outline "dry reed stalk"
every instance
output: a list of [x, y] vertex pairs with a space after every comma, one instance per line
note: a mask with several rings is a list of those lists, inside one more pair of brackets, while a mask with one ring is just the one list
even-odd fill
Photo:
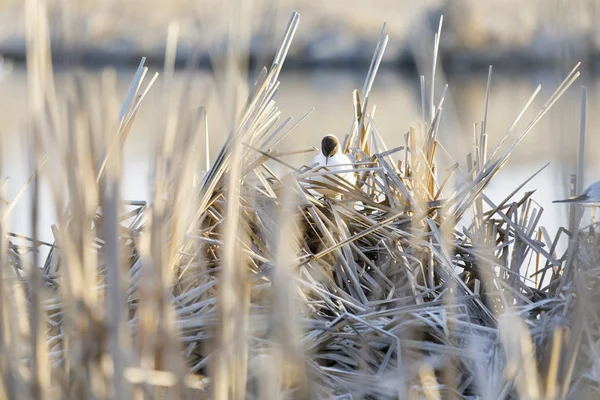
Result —
[[[114, 99], [114, 74], [106, 72], [97, 86], [83, 77], [74, 80], [72, 93], [64, 98], [55, 94], [43, 7], [36, 11], [37, 0], [28, 1], [30, 124], [34, 139], [32, 179], [9, 205], [0, 202], [0, 215], [7, 216], [29, 185], [32, 189], [33, 238], [8, 233], [5, 217], [0, 220], [0, 261], [4, 265], [0, 287], [1, 393], [10, 398], [327, 398], [358, 395], [370, 398], [566, 398], [593, 389], [597, 312], [594, 308], [600, 270], [595, 231], [562, 228], [553, 239], [539, 223], [544, 210], [533, 199], [533, 191], [514, 197], [544, 166], [495, 205], [484, 192], [518, 145], [579, 75], [575, 67], [513, 143], [505, 143], [539, 92], [538, 88], [490, 153], [486, 119], [491, 95], [491, 67], [488, 76], [483, 118], [477, 126], [466, 174], [452, 160], [450, 169], [441, 168], [444, 145], [438, 137], [447, 86], [436, 103], [433, 80], [429, 96], [421, 75], [422, 126], [410, 127], [401, 146], [388, 150], [376, 126], [375, 107], [368, 109], [372, 86], [388, 40], [384, 25], [361, 93], [355, 90], [352, 127], [343, 148], [355, 161], [347, 170], [356, 170], [360, 182], [353, 187], [326, 170], [291, 165], [281, 158], [303, 150], [281, 149], [281, 141], [302, 121], [282, 120], [276, 101], [280, 72], [300, 20], [294, 12], [272, 64], [260, 72], [241, 112], [237, 105], [244, 71], [236, 71], [235, 56], [248, 47], [232, 26], [229, 59], [221, 73], [223, 103], [228, 107], [229, 137], [216, 158], [209, 162], [207, 110], [190, 113], [178, 106], [190, 100], [187, 84], [178, 102], [171, 102], [177, 27], [170, 27], [164, 70], [163, 102], [165, 111], [157, 125], [163, 133], [154, 162], [153, 201], [125, 203], [119, 195], [123, 143], [157, 74], [144, 86], [147, 70], [142, 59], [119, 111]], [[55, 244], [36, 240], [40, 181], [48, 183], [56, 209]], [[344, 195], [343, 199], [317, 197], [312, 190], [319, 185]], [[432, 79], [436, 74], [442, 19], [435, 37]], [[572, 237], [565, 253], [556, 250], [564, 232]], [[585, 91], [582, 102], [581, 146], [585, 136]], [[527, 274], [527, 262], [536, 259], [535, 282]], [[42, 247], [51, 247], [42, 268], [37, 268]], [[279, 177], [272, 170], [276, 162], [289, 170]], [[326, 184], [309, 180], [313, 176], [326, 176]], [[204, 145], [203, 157], [195, 157], [194, 149]], [[471, 223], [464, 222], [467, 210], [474, 210]]]

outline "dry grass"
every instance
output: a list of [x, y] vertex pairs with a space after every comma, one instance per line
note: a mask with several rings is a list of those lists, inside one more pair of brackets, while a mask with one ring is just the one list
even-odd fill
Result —
[[[249, 94], [244, 94], [235, 53], [247, 45], [241, 35], [230, 40], [230, 60], [222, 66], [223, 100], [230, 108], [231, 133], [216, 159], [208, 163], [207, 118], [203, 108], [191, 115], [168, 102], [177, 30], [171, 30], [164, 75], [165, 115], [159, 117], [165, 132], [154, 161], [153, 200], [149, 203], [123, 201], [119, 195], [122, 147], [144, 97], [157, 75], [148, 82], [142, 61], [120, 110], [114, 98], [114, 75], [109, 70], [98, 83], [74, 75], [70, 95], [60, 99], [55, 93], [43, 10], [33, 0], [28, 3], [31, 156], [35, 171], [31, 180], [33, 233], [37, 228], [40, 181], [49, 184], [57, 216], [54, 244], [12, 234], [0, 223], [0, 320], [0, 398], [173, 399], [385, 398], [422, 399], [463, 398], [579, 399], [596, 397], [597, 371], [599, 253], [594, 226], [579, 230], [578, 220], [552, 237], [539, 223], [543, 209], [536, 204], [532, 192], [513, 198], [524, 183], [508, 190], [507, 198], [497, 205], [485, 196], [485, 188], [508, 161], [512, 151], [579, 75], [576, 67], [520, 133], [515, 128], [532, 101], [527, 102], [505, 135], [493, 147], [486, 129], [487, 97], [482, 122], [476, 130], [466, 172], [446, 156], [437, 138], [445, 96], [436, 99], [432, 81], [429, 94], [423, 77], [423, 120], [388, 148], [377, 131], [369, 93], [388, 39], [383, 30], [363, 90], [353, 94], [356, 115], [343, 147], [355, 162], [358, 184], [353, 188], [327, 172], [310, 166], [291, 166], [284, 159], [290, 152], [277, 146], [295, 127], [288, 120], [278, 125], [280, 114], [275, 101], [279, 74], [300, 19], [294, 12], [274, 63], [259, 75]], [[338, 199], [314, 197], [314, 185], [324, 185], [344, 196]], [[565, 238], [570, 242], [566, 251], [558, 255], [557, 243]], [[329, 184], [310, 181], [316, 174], [329, 177]], [[13, 204], [0, 203], [5, 222]], [[289, 172], [277, 176], [271, 167], [276, 163]], [[39, 260], [42, 248], [49, 248], [47, 259]], [[179, 104], [185, 104], [188, 94], [183, 92]]]

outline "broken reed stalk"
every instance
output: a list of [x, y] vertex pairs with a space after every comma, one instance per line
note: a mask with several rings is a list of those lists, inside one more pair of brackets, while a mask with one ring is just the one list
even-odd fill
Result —
[[[119, 111], [114, 99], [114, 74], [104, 73], [100, 86], [78, 79], [78, 90], [64, 100], [54, 92], [46, 31], [33, 29], [43, 15], [28, 1], [30, 128], [41, 151], [33, 152], [37, 174], [32, 175], [34, 238], [8, 233], [5, 218], [0, 220], [0, 262], [0, 315], [5, 323], [0, 326], [0, 392], [7, 398], [152, 398], [338, 398], [345, 395], [379, 398], [505, 398], [509, 397], [561, 399], [594, 390], [589, 373], [597, 340], [595, 303], [600, 270], [595, 232], [578, 231], [563, 254], [557, 253], [564, 228], [552, 239], [539, 222], [544, 210], [532, 200], [532, 191], [517, 199], [516, 194], [540, 169], [496, 205], [484, 192], [520, 142], [579, 75], [575, 68], [516, 139], [503, 147], [537, 94], [537, 89], [490, 154], [486, 149], [493, 139], [486, 130], [492, 68], [488, 75], [483, 120], [476, 131], [467, 174], [463, 174], [453, 159], [446, 169], [438, 135], [446, 90], [435, 105], [433, 81], [429, 99], [421, 76], [423, 126], [410, 127], [401, 146], [388, 150], [375, 124], [374, 110], [367, 112], [371, 88], [388, 39], [383, 29], [361, 94], [355, 91], [352, 129], [343, 148], [352, 159], [360, 181], [353, 187], [332, 173], [288, 164], [280, 141], [298, 125], [281, 119], [276, 100], [278, 78], [300, 19], [294, 12], [271, 67], [260, 72], [241, 114], [232, 108], [228, 140], [211, 164], [208, 158], [207, 110], [192, 115], [169, 104], [177, 28], [171, 28], [166, 49], [163, 130], [154, 165], [153, 202], [123, 202], [119, 195], [123, 143], [156, 76], [143, 88], [147, 70], [142, 59]], [[54, 243], [42, 243], [35, 238], [40, 180], [49, 184], [58, 218]], [[243, 81], [229, 68], [227, 99], [233, 104], [235, 82]], [[442, 23], [435, 38], [432, 78], [435, 74]], [[317, 194], [323, 187], [344, 195], [340, 198], [323, 198]], [[526, 275], [528, 259], [536, 259], [535, 281]], [[42, 269], [36, 266], [42, 247], [51, 247]], [[270, 166], [273, 162], [290, 168], [278, 177]], [[191, 149], [204, 144], [204, 159], [196, 160]], [[0, 215], [7, 215], [21, 194], [8, 207], [0, 202]], [[469, 209], [476, 210], [471, 224], [463, 216]], [[584, 136], [585, 94], [582, 110], [582, 144]], [[328, 177], [326, 182], [310, 180], [318, 175]], [[189, 93], [185, 88], [180, 101], [185, 102]], [[572, 334], [564, 327], [577, 326]]]

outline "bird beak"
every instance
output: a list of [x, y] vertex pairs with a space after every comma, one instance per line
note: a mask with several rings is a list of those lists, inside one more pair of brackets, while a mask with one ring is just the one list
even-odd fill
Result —
[[328, 163], [328, 159], [331, 157], [327, 156], [326, 156], [326, 166]]

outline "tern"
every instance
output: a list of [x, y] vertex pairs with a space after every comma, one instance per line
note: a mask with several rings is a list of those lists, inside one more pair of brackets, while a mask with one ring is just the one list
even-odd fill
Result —
[[553, 201], [553, 203], [570, 203], [579, 205], [584, 206], [596, 207], [600, 207], [600, 180], [593, 183], [588, 187], [580, 194], [576, 196], [566, 199]]
[[591, 219], [593, 224], [596, 217], [596, 207], [600, 207], [600, 180], [593, 183], [589, 186], [580, 194], [576, 196], [566, 199], [553, 201], [553, 203], [567, 203], [580, 206], [587, 207], [591, 207]]
[[[351, 159], [341, 152], [338, 138], [333, 135], [326, 135], [321, 142], [321, 151], [313, 160], [312, 164], [321, 167], [320, 170], [326, 169], [332, 172], [341, 171], [334, 176], [342, 179], [352, 186], [356, 184], [356, 178], [354, 173]], [[327, 175], [312, 177], [311, 181], [327, 183], [331, 185], [335, 185], [334, 181], [327, 179]], [[338, 193], [332, 190], [325, 188], [317, 188], [316, 191], [326, 196], [330, 196], [337, 197]]]

